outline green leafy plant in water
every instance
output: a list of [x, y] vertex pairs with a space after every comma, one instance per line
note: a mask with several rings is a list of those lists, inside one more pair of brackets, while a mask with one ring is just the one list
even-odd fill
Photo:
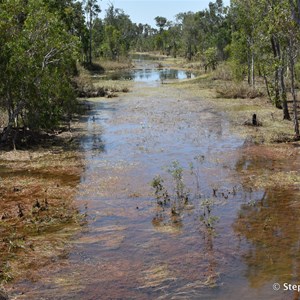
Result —
[[205, 227], [208, 231], [211, 234], [215, 233], [215, 226], [219, 221], [219, 217], [212, 215], [212, 208], [214, 205], [215, 204], [213, 199], [206, 199], [202, 201], [201, 206], [203, 209], [203, 211], [200, 217], [200, 221], [205, 225]]
[[188, 203], [189, 197], [188, 193], [186, 189], [185, 185], [183, 181], [183, 169], [180, 165], [178, 161], [173, 161], [170, 167], [167, 168], [168, 173], [172, 176], [175, 186], [175, 190], [178, 200], [184, 200], [185, 204]]
[[155, 194], [157, 201], [158, 204], [162, 206], [166, 205], [168, 201], [170, 201], [169, 195], [167, 190], [164, 185], [164, 181], [160, 175], [158, 175], [154, 177], [151, 183], [152, 188], [156, 189], [155, 190]]
[[[184, 182], [183, 174], [184, 170], [180, 165], [178, 161], [173, 161], [170, 165], [164, 169], [171, 175], [174, 185], [175, 194], [170, 196], [164, 184], [164, 179], [159, 175], [154, 177], [151, 183], [152, 188], [154, 188], [157, 202], [163, 209], [167, 204], [170, 208], [170, 215], [176, 222], [182, 211], [189, 202], [189, 193]], [[200, 220], [204, 226], [209, 237], [213, 237], [215, 233], [215, 229], [216, 225], [219, 221], [219, 217], [212, 214], [212, 210], [216, 203], [214, 199], [205, 199], [200, 202], [201, 209]], [[205, 157], [201, 155], [194, 157], [194, 161], [189, 164], [190, 174], [196, 177], [197, 192], [194, 199], [198, 199], [201, 197], [200, 192], [200, 182], [201, 170], [200, 165], [204, 162]], [[161, 220], [164, 220], [164, 215], [154, 219], [156, 223], [159, 218], [161, 224]], [[217, 197], [216, 193], [217, 189], [214, 192], [214, 196]]]

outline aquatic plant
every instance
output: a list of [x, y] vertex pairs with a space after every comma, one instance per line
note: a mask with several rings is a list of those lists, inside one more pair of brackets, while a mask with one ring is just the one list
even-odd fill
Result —
[[200, 220], [205, 226], [209, 233], [214, 233], [215, 231], [215, 227], [216, 223], [218, 223], [220, 218], [216, 216], [212, 215], [212, 209], [215, 204], [215, 201], [212, 199], [206, 199], [201, 202], [202, 212], [202, 213], [200, 216]]
[[175, 192], [179, 200], [184, 200], [186, 204], [187, 203], [189, 199], [189, 195], [185, 185], [183, 181], [183, 169], [180, 165], [178, 161], [173, 161], [169, 167], [167, 168], [167, 172], [171, 175], [175, 185]]
[[[168, 224], [164, 221], [169, 217], [170, 219], [172, 223], [179, 222], [182, 212], [189, 206], [195, 207], [192, 205], [188, 205], [192, 198], [193, 202], [199, 201], [200, 205], [200, 214], [199, 218], [209, 236], [213, 236], [215, 233], [215, 229], [216, 225], [219, 221], [219, 217], [212, 214], [213, 207], [216, 205], [216, 199], [212, 198], [206, 198], [200, 202], [201, 195], [200, 192], [200, 184], [201, 170], [200, 166], [203, 162], [205, 158], [202, 154], [198, 156], [194, 157], [194, 161], [189, 164], [190, 174], [195, 176], [196, 190], [194, 187], [195, 194], [191, 196], [189, 191], [186, 186], [183, 175], [184, 169], [178, 161], [174, 161], [168, 166], [164, 168], [171, 177], [173, 183], [174, 191], [173, 193], [169, 193], [165, 185], [164, 179], [159, 175], [155, 176], [150, 184], [154, 190], [158, 205], [164, 209], [159, 214], [159, 216], [154, 217], [155, 225], [159, 224], [161, 225]], [[215, 188], [213, 197], [217, 198], [217, 188]], [[169, 209], [169, 216], [167, 217], [165, 209], [167, 206]]]
[[154, 177], [151, 183], [151, 185], [155, 190], [155, 194], [157, 201], [158, 204], [162, 206], [167, 204], [168, 201], [170, 201], [169, 195], [167, 190], [164, 185], [164, 181], [160, 175], [158, 175]]

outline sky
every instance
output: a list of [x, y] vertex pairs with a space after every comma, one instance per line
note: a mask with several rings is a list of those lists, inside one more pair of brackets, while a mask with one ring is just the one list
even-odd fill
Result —
[[[109, 5], [109, 3], [113, 4], [115, 8], [119, 8], [124, 10], [125, 14], [129, 15], [133, 23], [137, 23], [148, 24], [155, 28], [155, 23], [154, 18], [157, 16], [161, 16], [166, 18], [170, 21], [175, 21], [175, 15], [181, 12], [193, 11], [194, 12], [202, 10], [208, 7], [209, 2], [216, 2], [213, 0], [197, 0], [199, 1], [191, 0], [103, 0], [98, 2], [100, 5], [102, 11], [99, 17], [103, 18], [105, 14], [105, 11]], [[230, 5], [230, 0], [223, 0], [224, 5]]]

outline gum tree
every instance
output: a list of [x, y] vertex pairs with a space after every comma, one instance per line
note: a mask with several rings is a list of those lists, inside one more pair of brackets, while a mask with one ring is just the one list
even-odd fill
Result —
[[87, 0], [83, 2], [85, 3], [86, 20], [87, 26], [89, 34], [88, 55], [87, 58], [87, 62], [88, 64], [92, 64], [92, 49], [93, 41], [93, 29], [95, 17], [101, 12], [100, 6], [97, 4], [97, 0]]

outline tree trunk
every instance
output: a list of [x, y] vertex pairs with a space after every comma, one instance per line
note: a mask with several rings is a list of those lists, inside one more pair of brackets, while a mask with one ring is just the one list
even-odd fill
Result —
[[255, 85], [255, 75], [254, 71], [255, 73], [254, 60], [254, 54], [252, 51], [251, 56], [251, 86], [254, 87]]
[[284, 65], [283, 61], [282, 64], [279, 68], [279, 79], [280, 93], [280, 97], [282, 102], [283, 110], [283, 119], [286, 120], [291, 120], [291, 119], [288, 108], [287, 101], [286, 89], [285, 85], [284, 76], [284, 70], [283, 63]]
[[25, 105], [25, 101], [20, 101], [20, 102], [17, 107], [9, 116], [9, 120], [5, 130], [4, 129], [1, 135], [0, 142], [6, 142], [11, 132], [12, 132], [15, 121], [15, 119], [20, 113], [24, 107]]
[[[275, 67], [274, 78], [274, 97], [273, 101], [276, 107], [277, 108], [282, 109], [281, 102], [280, 104], [279, 87], [279, 79], [278, 66]], [[277, 59], [280, 53], [280, 49], [278, 43], [276, 43], [276, 39], [274, 35], [272, 35], [271, 38], [271, 42], [274, 58]]]
[[293, 108], [294, 120], [294, 124], [295, 138], [298, 140], [300, 138], [299, 127], [298, 115], [297, 108], [297, 97], [295, 87], [295, 57], [293, 49], [294, 47], [293, 42], [290, 38], [289, 45], [290, 43], [289, 56], [290, 64], [291, 84], [291, 91], [293, 99]]
[[89, 29], [89, 57], [88, 61], [89, 59], [89, 64], [92, 64], [92, 8], [90, 11]]
[[263, 75], [266, 86], [268, 97], [271, 102], [272, 100], [270, 90], [268, 80], [266, 75], [265, 74]]
[[191, 44], [188, 44], [188, 50], [187, 57], [188, 61], [191, 61], [192, 55], [192, 53]]
[[277, 108], [283, 109], [283, 119], [291, 120], [290, 119], [290, 117], [287, 104], [287, 100], [285, 83], [284, 78], [284, 57], [282, 53], [281, 54], [280, 44], [276, 36], [272, 35], [271, 37], [272, 51], [273, 49], [274, 58], [278, 61], [278, 65], [280, 65], [275, 67], [274, 89], [275, 91], [274, 102]]
[[277, 109], [282, 109], [282, 105], [280, 100], [279, 83], [279, 74], [278, 67], [276, 67], [274, 75], [274, 98], [272, 99]]
[[249, 86], [251, 86], [251, 68], [250, 55], [248, 51], [247, 58], [247, 81]]

